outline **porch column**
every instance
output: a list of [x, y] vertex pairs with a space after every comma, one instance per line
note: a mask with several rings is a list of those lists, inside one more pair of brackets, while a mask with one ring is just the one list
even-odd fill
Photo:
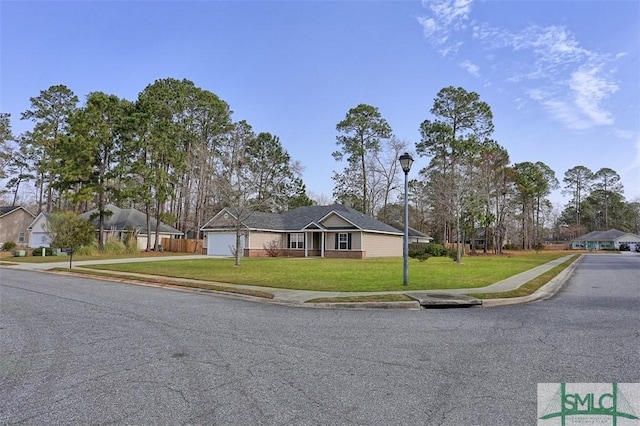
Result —
[[304, 256], [305, 258], [308, 257], [308, 240], [309, 242], [308, 234], [306, 231], [304, 234], [304, 248], [305, 254]]
[[325, 242], [326, 234], [323, 230], [321, 233], [321, 257], [325, 258]]

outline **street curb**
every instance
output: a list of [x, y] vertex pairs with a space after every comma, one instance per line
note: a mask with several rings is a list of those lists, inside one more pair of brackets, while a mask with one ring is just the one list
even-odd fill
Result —
[[361, 302], [311, 303], [265, 298], [238, 293], [229, 292], [184, 286], [178, 284], [158, 283], [150, 281], [138, 280], [133, 280], [128, 278], [112, 277], [100, 275], [81, 274], [64, 271], [44, 271], [40, 271], [41, 272], [57, 274], [78, 277], [91, 277], [89, 278], [110, 282], [115, 282], [124, 284], [158, 288], [184, 292], [188, 292], [227, 297], [235, 299], [282, 306], [305, 308], [340, 309], [359, 310], [382, 309], [394, 309], [421, 310], [420, 303], [414, 301], [400, 302]]
[[531, 295], [513, 298], [493, 299], [482, 299], [482, 308], [488, 308], [501, 306], [516, 305], [539, 301], [545, 300], [551, 298], [558, 292], [573, 273], [577, 265], [585, 255], [581, 253], [580, 257], [573, 262], [555, 277]]
[[408, 301], [404, 302], [346, 302], [324, 303], [303, 303], [299, 304], [303, 307], [321, 308], [328, 309], [345, 309], [354, 310], [377, 309], [397, 309], [418, 310], [422, 309], [419, 302], [415, 301]]

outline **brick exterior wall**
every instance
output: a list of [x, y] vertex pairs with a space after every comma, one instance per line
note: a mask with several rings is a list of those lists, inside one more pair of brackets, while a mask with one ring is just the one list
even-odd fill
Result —
[[[305, 257], [305, 249], [281, 249], [279, 257], [298, 257], [302, 258]], [[250, 249], [244, 248], [244, 257], [267, 257], [269, 256], [266, 250], [262, 249]], [[321, 254], [320, 250], [308, 249], [308, 257], [319, 257]]]
[[325, 250], [325, 257], [328, 258], [354, 259], [363, 259], [367, 256], [365, 251], [358, 251], [350, 250], [352, 251], [344, 250]]

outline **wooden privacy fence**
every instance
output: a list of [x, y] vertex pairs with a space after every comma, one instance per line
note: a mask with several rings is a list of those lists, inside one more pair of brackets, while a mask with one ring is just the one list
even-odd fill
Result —
[[[183, 253], [190, 253], [203, 254], [203, 239], [182, 239], [166, 238], [162, 238], [162, 242], [163, 250], [165, 251]], [[196, 249], [196, 244], [197, 246], [197, 252]]]

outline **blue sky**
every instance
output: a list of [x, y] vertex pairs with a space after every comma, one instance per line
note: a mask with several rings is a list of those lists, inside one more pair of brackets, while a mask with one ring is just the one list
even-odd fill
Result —
[[[303, 178], [312, 195], [332, 195], [332, 171], [343, 169], [330, 155], [335, 149], [336, 125], [356, 104], [365, 103], [378, 107], [398, 138], [408, 141], [412, 150], [419, 139], [419, 124], [427, 118], [438, 90], [451, 85], [477, 92], [493, 109], [495, 129], [494, 138], [509, 151], [512, 162], [543, 161], [555, 171], [559, 181], [572, 166], [584, 165], [595, 171], [606, 166], [620, 173], [628, 200], [640, 197], [640, 2], [634, 0], [614, 1], [480, 1], [476, 0], [394, 1], [280, 1], [106, 2], [0, 1], [0, 111], [11, 113], [14, 134], [29, 129], [32, 124], [19, 120], [20, 113], [29, 108], [29, 98], [52, 85], [65, 84], [83, 100], [90, 91], [103, 91], [131, 100], [157, 78], [191, 79], [197, 86], [215, 93], [232, 106], [234, 120], [246, 119], [257, 132], [265, 131], [277, 135], [288, 152], [305, 167]], [[417, 158], [410, 177], [428, 163], [428, 158]], [[569, 201], [558, 191], [550, 198], [559, 205]]]

